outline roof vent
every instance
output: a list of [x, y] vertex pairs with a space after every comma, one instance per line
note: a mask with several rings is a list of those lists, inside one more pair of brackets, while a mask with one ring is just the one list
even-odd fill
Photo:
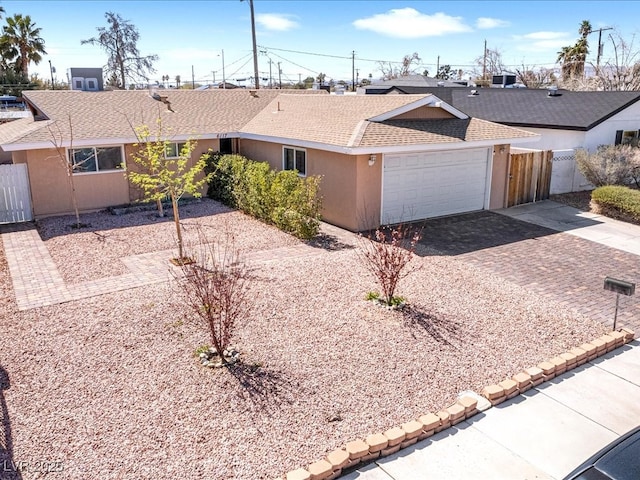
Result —
[[254, 89], [250, 89], [252, 90], [249, 90], [250, 96], [256, 98], [258, 97], [257, 92], [258, 91]]
[[558, 92], [558, 87], [556, 86], [551, 86], [549, 87], [548, 88], [548, 96], [551, 97], [561, 96], [562, 94]]
[[437, 84], [438, 87], [444, 87], [445, 83], [444, 81], [438, 81]]
[[474, 90], [471, 90], [469, 95], [467, 96], [469, 97], [478, 96], [479, 94], [477, 90], [473, 89]]

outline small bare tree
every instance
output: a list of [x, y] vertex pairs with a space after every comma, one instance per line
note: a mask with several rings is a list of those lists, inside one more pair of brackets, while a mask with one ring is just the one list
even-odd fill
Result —
[[[57, 154], [57, 158], [65, 172], [68, 187], [76, 220], [76, 229], [81, 227], [78, 204], [76, 194], [74, 179], [74, 171], [78, 166], [72, 159], [68, 157], [64, 146], [65, 140], [65, 133], [58, 122], [56, 121], [46, 126], [51, 137], [51, 141]], [[68, 119], [68, 135], [69, 151], [73, 152], [73, 128], [71, 116], [69, 114]]]
[[245, 318], [253, 306], [248, 293], [249, 280], [248, 269], [236, 245], [234, 235], [226, 227], [222, 243], [207, 243], [204, 235], [199, 230], [200, 252], [194, 257], [195, 262], [182, 267], [181, 273], [174, 273], [187, 304], [193, 315], [201, 320], [208, 328], [212, 345], [223, 363], [226, 361], [224, 353], [229, 346], [238, 322]]
[[407, 268], [415, 253], [416, 247], [421, 238], [420, 230], [412, 229], [403, 223], [398, 225], [378, 228], [371, 234], [367, 236], [360, 235], [358, 254], [364, 266], [374, 277], [382, 291], [381, 299], [386, 305], [391, 306], [398, 304], [401, 299], [395, 296], [396, 289], [400, 280], [404, 278], [415, 270]]

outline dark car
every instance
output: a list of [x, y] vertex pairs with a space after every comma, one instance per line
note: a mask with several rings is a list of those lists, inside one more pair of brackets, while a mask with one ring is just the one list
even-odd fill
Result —
[[640, 479], [640, 426], [639, 426], [617, 439], [605, 447], [569, 474], [564, 480], [636, 480]]

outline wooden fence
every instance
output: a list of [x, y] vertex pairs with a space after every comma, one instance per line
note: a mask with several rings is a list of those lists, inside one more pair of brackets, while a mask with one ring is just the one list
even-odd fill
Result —
[[525, 152], [513, 149], [509, 159], [508, 174], [508, 184], [507, 207], [548, 199], [550, 192], [553, 153], [551, 150], [541, 151], [527, 151]]

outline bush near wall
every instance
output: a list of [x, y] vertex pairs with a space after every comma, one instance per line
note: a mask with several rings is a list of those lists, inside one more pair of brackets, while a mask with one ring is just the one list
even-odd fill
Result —
[[213, 174], [208, 189], [208, 196], [225, 204], [238, 209], [267, 223], [273, 224], [282, 230], [303, 239], [311, 239], [319, 233], [321, 201], [319, 195], [320, 176], [299, 177], [296, 171], [273, 171], [267, 162], [256, 162], [239, 155], [211, 153], [206, 171]]
[[611, 217], [638, 224], [640, 224], [640, 190], [633, 189], [623, 186], [616, 186], [610, 185], [597, 188], [592, 193], [591, 197], [596, 206], [601, 213]]

